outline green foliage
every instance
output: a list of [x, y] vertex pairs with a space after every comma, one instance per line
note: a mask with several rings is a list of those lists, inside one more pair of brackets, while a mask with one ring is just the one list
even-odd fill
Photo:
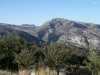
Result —
[[64, 66], [66, 60], [66, 56], [67, 52], [66, 45], [65, 44], [57, 43], [52, 43], [48, 46], [47, 47], [47, 52], [45, 54], [45, 59], [44, 60], [47, 65], [51, 67], [60, 67]]
[[38, 63], [42, 53], [40, 49], [41, 47], [42, 46], [37, 44], [37, 45], [34, 43], [30, 43], [26, 41], [23, 39], [16, 37], [8, 36], [4, 36], [6, 37], [1, 37], [0, 40], [0, 64], [3, 65], [3, 69], [9, 69], [9, 70], [13, 69], [11, 70], [16, 69], [27, 69], [31, 68], [37, 63]]
[[92, 73], [92, 75], [100, 75], [100, 54], [95, 50], [91, 50], [91, 48], [89, 53], [88, 60], [90, 61], [86, 61], [85, 60], [86, 66]]
[[69, 54], [68, 57], [69, 55], [68, 62], [69, 63], [72, 65], [72, 64], [75, 65], [83, 65], [83, 61], [87, 58], [88, 52], [88, 51], [84, 49], [75, 48], [71, 50], [69, 50]]
[[57, 73], [59, 73], [59, 69], [65, 66], [66, 65], [67, 53], [67, 49], [66, 44], [60, 43], [52, 43], [46, 47], [45, 56], [44, 62], [46, 66], [48, 66], [56, 69], [57, 71]]
[[94, 50], [89, 50], [88, 52], [88, 49], [74, 47], [70, 47], [68, 46], [64, 43], [52, 43], [48, 45], [44, 45], [43, 43], [43, 45], [34, 43], [30, 43], [26, 41], [23, 39], [16, 37], [8, 36], [4, 36], [6, 37], [1, 37], [0, 40], [0, 65], [3, 65], [3, 69], [15, 70], [22, 69], [29, 69], [34, 67], [37, 68], [43, 66], [47, 66], [56, 70], [58, 75], [59, 71], [60, 68], [65, 68], [66, 65], [76, 65], [77, 69], [78, 67], [77, 71], [79, 69], [79, 65], [83, 65], [83, 61], [85, 60], [86, 67], [91, 71], [93, 75], [99, 75], [100, 71], [100, 52], [98, 52]]
[[35, 59], [36, 60], [34, 55], [35, 53], [35, 52], [30, 50], [24, 49], [20, 51], [22, 52], [20, 53], [15, 55], [15, 60], [17, 63], [19, 68], [22, 69], [27, 69], [32, 68], [35, 63]]
[[[4, 69], [6, 69], [17, 68], [17, 64], [15, 60], [15, 52], [17, 54], [21, 52], [21, 50], [25, 49], [29, 46], [27, 46], [27, 42], [23, 39], [17, 38], [19, 37], [6, 36], [5, 37], [1, 37], [0, 40], [0, 64], [2, 64]], [[12, 66], [11, 67], [11, 65], [12, 65]]]
[[28, 69], [33, 68], [36, 63], [37, 60], [39, 60], [35, 58], [37, 58], [36, 52], [37, 53], [39, 49], [38, 48], [36, 44], [34, 43], [27, 43], [27, 45], [26, 43], [27, 47], [21, 50], [22, 51], [18, 54], [15, 54], [15, 60], [17, 63], [19, 68], [22, 69]]

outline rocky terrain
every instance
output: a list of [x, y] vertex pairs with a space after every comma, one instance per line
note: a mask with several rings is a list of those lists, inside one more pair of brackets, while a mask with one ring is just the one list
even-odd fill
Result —
[[37, 39], [42, 40], [48, 43], [55, 42], [65, 42], [69, 45], [83, 47], [87, 47], [85, 48], [91, 47], [96, 49], [100, 49], [100, 25], [98, 24], [88, 23], [73, 21], [67, 19], [59, 18], [54, 18], [54, 19], [47, 21], [42, 25], [38, 27], [34, 26], [36, 25], [32, 25], [24, 24], [19, 26], [15, 25], [3, 24], [1, 22], [0, 27], [4, 26], [6, 27], [5, 30], [10, 29], [10, 28], [14, 30], [17, 30], [27, 32], [25, 33], [30, 34], [34, 37], [37, 37]]
[[41, 26], [35, 29], [34, 30], [34, 36], [36, 36], [36, 37], [49, 43], [52, 42], [65, 42], [70, 45], [82, 47], [90, 47], [98, 49], [100, 48], [100, 25], [91, 23], [87, 23], [81, 22], [72, 21], [65, 19], [59, 18], [55, 18], [51, 20], [46, 22]]
[[0, 37], [8, 35], [6, 36], [14, 36], [18, 37], [23, 38], [28, 41], [30, 42], [34, 42], [38, 43], [41, 42], [45, 42], [41, 40], [36, 37], [31, 35], [32, 34], [27, 33], [27, 31], [25, 32], [23, 31], [28, 30], [28, 27], [30, 31], [32, 27], [20, 26], [8, 24], [0, 23]]
[[4, 26], [8, 28], [12, 28], [13, 29], [22, 31], [32, 34], [33, 33], [33, 29], [37, 28], [34, 24], [30, 24], [32, 25], [28, 24], [16, 25], [8, 24], [0, 23], [0, 26]]

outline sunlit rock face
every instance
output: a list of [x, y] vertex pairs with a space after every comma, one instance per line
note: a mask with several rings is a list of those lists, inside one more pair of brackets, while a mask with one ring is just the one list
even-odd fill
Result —
[[41, 39], [49, 43], [52, 42], [66, 42], [68, 44], [75, 46], [84, 47], [89, 48], [87, 47], [92, 47], [96, 49], [100, 49], [100, 25], [91, 23], [88, 23], [73, 21], [61, 18], [55, 18], [46, 22], [41, 26], [35, 29], [34, 29], [33, 33], [34, 31], [33, 35], [34, 35], [40, 39]]

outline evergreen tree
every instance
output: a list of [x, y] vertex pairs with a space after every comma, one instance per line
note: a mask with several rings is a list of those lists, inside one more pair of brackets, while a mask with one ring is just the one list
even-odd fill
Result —
[[65, 43], [52, 43], [48, 46], [47, 47], [45, 53], [45, 57], [44, 62], [46, 66], [54, 68], [57, 72], [57, 75], [59, 75], [59, 69], [64, 67], [66, 65], [67, 53], [67, 47]]
[[[19, 53], [24, 46], [23, 45], [25, 42], [25, 40], [15, 37], [9, 36], [3, 36], [5, 37], [1, 37], [0, 40], [0, 62], [2, 66], [3, 64], [3, 69], [12, 69], [17, 68], [17, 64], [15, 63], [13, 62], [15, 62], [15, 58], [14, 53]], [[11, 65], [12, 65], [12, 66], [11, 67]]]
[[85, 59], [86, 67], [91, 71], [92, 75], [100, 75], [100, 54], [96, 51], [98, 50], [93, 50], [91, 48], [88, 56], [88, 61], [86, 60]]

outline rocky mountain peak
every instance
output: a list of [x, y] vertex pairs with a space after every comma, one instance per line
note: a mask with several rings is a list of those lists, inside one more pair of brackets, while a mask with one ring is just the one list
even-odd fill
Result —
[[86, 23], [82, 22], [72, 21], [67, 19], [61, 18], [54, 18], [54, 19], [47, 21], [41, 26], [34, 31], [34, 35], [40, 39], [41, 39], [49, 43], [52, 42], [57, 42], [61, 41], [66, 42], [66, 43], [74, 46], [89, 47], [100, 48], [100, 25], [95, 24], [91, 23]]
[[31, 35], [36, 37], [40, 40], [42, 40], [48, 43], [55, 42], [66, 42], [68, 44], [73, 46], [86, 47], [86, 48], [91, 47], [96, 49], [100, 49], [100, 25], [98, 24], [89, 23], [74, 21], [62, 18], [55, 18], [53, 19], [52, 19], [48, 21], [47, 21], [42, 25], [38, 27], [37, 27], [34, 25], [27, 24], [23, 24], [19, 26], [15, 25], [1, 24], [0, 22], [0, 28], [3, 29], [3, 27], [6, 31], [9, 27], [9, 30], [12, 29], [23, 31], [28, 33], [31, 34]]

